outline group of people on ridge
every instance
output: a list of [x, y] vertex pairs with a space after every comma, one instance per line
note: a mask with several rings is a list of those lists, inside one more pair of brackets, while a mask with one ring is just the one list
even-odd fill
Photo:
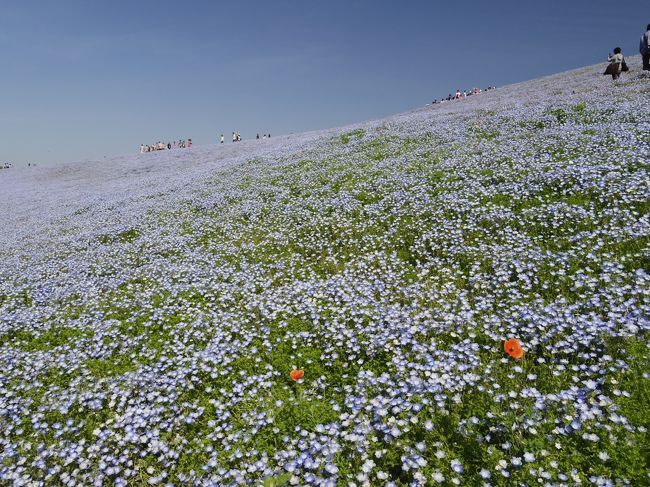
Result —
[[497, 88], [495, 87], [489, 87], [482, 91], [480, 88], [474, 88], [470, 90], [465, 90], [461, 91], [460, 89], [456, 90], [455, 95], [450, 94], [446, 97], [441, 98], [439, 102], [436, 98], [433, 100], [432, 104], [436, 104], [441, 103], [448, 101], [464, 99], [470, 96], [476, 95], [481, 93], [484, 91], [489, 91]]
[[[238, 142], [242, 140], [241, 135], [237, 132], [233, 131], [232, 134], [232, 142]], [[223, 134], [221, 134], [220, 137], [220, 143], [223, 144], [225, 140]], [[266, 139], [271, 137], [271, 135], [269, 134], [263, 134], [263, 135], [262, 139]], [[261, 139], [260, 138], [259, 132], [256, 137], [257, 140]]]
[[174, 141], [173, 143], [169, 142], [167, 144], [160, 142], [150, 145], [141, 144], [140, 149], [140, 153], [153, 152], [151, 151], [165, 150], [165, 149], [169, 150], [173, 148], [190, 148], [192, 145], [192, 138], [185, 140], [179, 140], [178, 142]]
[[[622, 53], [622, 49], [620, 47], [616, 47], [613, 52], [613, 54], [610, 53], [608, 57], [608, 65], [604, 74], [607, 75], [611, 75], [614, 80], [618, 79], [622, 72], [630, 71]], [[640, 42], [639, 51], [642, 57], [643, 69], [645, 71], [650, 71], [650, 24], [648, 24], [645, 33], [641, 35]]]

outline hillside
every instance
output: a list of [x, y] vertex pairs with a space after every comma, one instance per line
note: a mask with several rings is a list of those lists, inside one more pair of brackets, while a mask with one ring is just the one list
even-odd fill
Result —
[[[628, 59], [632, 71], [615, 83], [593, 66], [350, 127], [251, 141], [126, 156], [108, 161], [8, 170], [0, 173], [3, 208], [0, 247], [0, 482], [26, 486], [31, 480], [49, 485], [240, 484], [349, 485], [514, 484], [647, 483], [649, 471], [650, 347], [650, 77], [641, 75], [639, 58]], [[504, 340], [519, 340], [524, 354], [518, 360], [504, 352]], [[302, 380], [291, 380], [293, 369], [305, 370]]]

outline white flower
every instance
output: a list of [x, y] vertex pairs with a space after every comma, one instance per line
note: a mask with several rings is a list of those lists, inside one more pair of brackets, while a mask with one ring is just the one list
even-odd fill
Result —
[[363, 472], [368, 473], [373, 469], [375, 465], [376, 465], [374, 461], [370, 459], [369, 459], [365, 461], [361, 468]]
[[444, 482], [445, 478], [443, 474], [438, 470], [436, 470], [432, 475], [432, 480], [437, 483], [441, 483]]

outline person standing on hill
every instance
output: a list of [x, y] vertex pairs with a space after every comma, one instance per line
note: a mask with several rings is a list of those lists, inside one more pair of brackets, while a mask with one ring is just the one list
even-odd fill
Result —
[[648, 24], [646, 32], [641, 36], [640, 43], [640, 54], [642, 55], [643, 65], [643, 70], [650, 71], [650, 24]]
[[608, 55], [609, 64], [604, 74], [611, 74], [614, 81], [619, 78], [622, 71], [623, 57], [621, 47], [614, 48], [614, 54], [609, 56]]

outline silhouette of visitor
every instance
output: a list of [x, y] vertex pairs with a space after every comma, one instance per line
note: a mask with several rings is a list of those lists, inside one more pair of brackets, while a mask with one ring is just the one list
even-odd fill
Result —
[[645, 33], [641, 36], [640, 43], [640, 54], [642, 55], [643, 69], [645, 71], [650, 71], [650, 24], [648, 24]]

